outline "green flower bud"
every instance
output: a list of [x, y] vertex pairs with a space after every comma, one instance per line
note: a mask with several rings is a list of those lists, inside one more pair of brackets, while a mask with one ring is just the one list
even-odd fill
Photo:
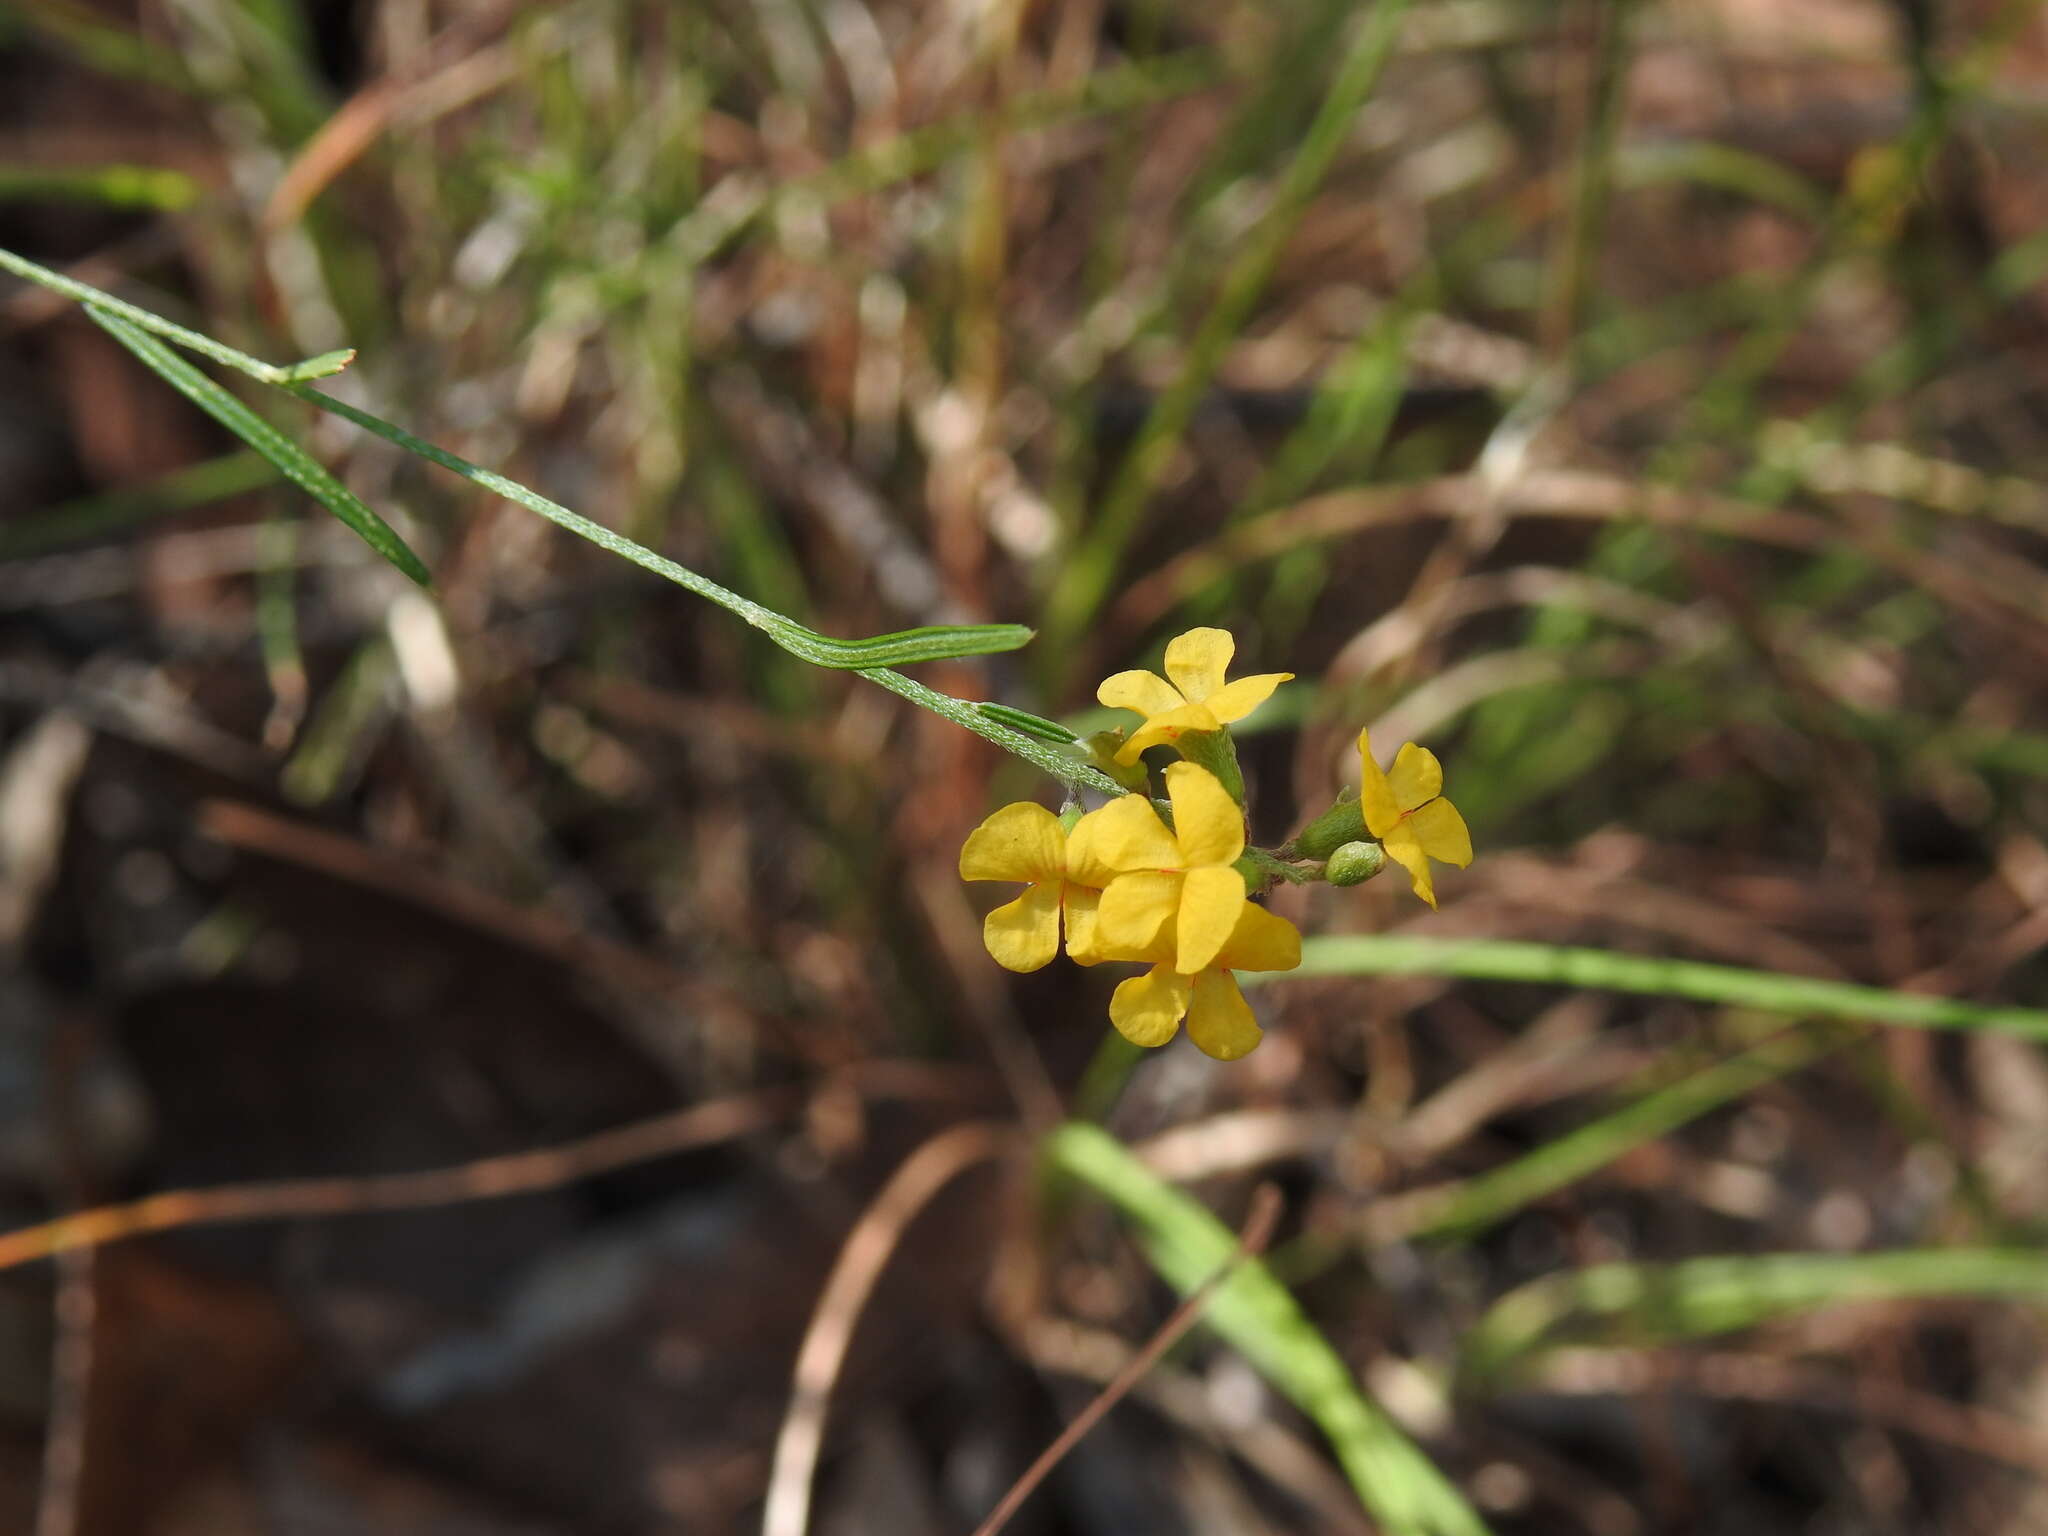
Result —
[[1378, 842], [1352, 841], [1339, 846], [1329, 855], [1323, 875], [1329, 884], [1346, 887], [1360, 884], [1381, 872], [1388, 862], [1384, 850]]
[[1333, 806], [1303, 830], [1284, 851], [1297, 857], [1327, 859], [1340, 847], [1369, 837], [1355, 789], [1346, 789]]

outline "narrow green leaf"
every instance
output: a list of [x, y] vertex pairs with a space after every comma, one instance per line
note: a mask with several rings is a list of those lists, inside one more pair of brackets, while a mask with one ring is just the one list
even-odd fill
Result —
[[1067, 744], [1079, 740], [1074, 732], [1054, 721], [1049, 720], [1026, 711], [995, 703], [985, 702], [975, 706], [979, 712], [993, 721], [1026, 735], [1055, 744]]
[[[1302, 967], [1292, 975], [1427, 974], [1605, 989], [1749, 1007], [1795, 1016], [1859, 1019], [1909, 1027], [1982, 1030], [2048, 1041], [2048, 1011], [2006, 1006], [1974, 1004], [1950, 998], [1887, 990], [1836, 981], [1682, 960], [1516, 941], [1371, 935], [1315, 937], [1304, 941]], [[1246, 984], [1272, 979], [1247, 974]]]
[[1943, 1296], [2010, 1297], [2048, 1302], [2048, 1254], [2028, 1249], [1925, 1249], [1867, 1254], [1800, 1254], [1707, 1257], [1668, 1264], [1608, 1264], [1544, 1277], [1510, 1292], [1492, 1305], [1464, 1341], [1462, 1371], [1475, 1380], [1493, 1378], [1568, 1327], [1572, 1337], [1583, 1337], [1587, 1320], [1602, 1319], [1625, 1328], [1632, 1341], [1650, 1343], [1689, 1339], [1747, 1328], [1777, 1317], [1847, 1301]]
[[1608, 1165], [1636, 1147], [1655, 1140], [1773, 1080], [1800, 1069], [1844, 1043], [1844, 1035], [1817, 1031], [1784, 1033], [1649, 1093], [1497, 1169], [1439, 1190], [1422, 1190], [1403, 1200], [1398, 1230], [1402, 1237], [1470, 1235]]
[[[1453, 1485], [1387, 1414], [1366, 1397], [1348, 1366], [1264, 1265], [1248, 1258], [1218, 1287], [1203, 1322], [1220, 1334], [1325, 1432], [1362, 1502], [1390, 1536], [1485, 1536], [1486, 1525]], [[1071, 1121], [1050, 1133], [1043, 1147], [1050, 1166], [1109, 1200], [1132, 1223], [1152, 1265], [1173, 1287], [1186, 1295], [1206, 1282], [1237, 1252], [1236, 1236], [1199, 1203], [1160, 1180], [1109, 1134], [1094, 1125]]]
[[200, 185], [184, 173], [168, 168], [123, 164], [70, 167], [0, 167], [0, 200], [82, 203], [107, 207], [176, 211], [189, 207], [200, 195]]
[[87, 314], [168, 383], [209, 414], [357, 533], [373, 550], [421, 586], [431, 586], [430, 572], [393, 529], [316, 461], [237, 398], [205, 376], [141, 328], [91, 302], [85, 306]]

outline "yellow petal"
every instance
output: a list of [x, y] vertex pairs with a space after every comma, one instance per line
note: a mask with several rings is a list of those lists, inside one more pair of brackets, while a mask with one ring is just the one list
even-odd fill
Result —
[[1221, 728], [1221, 723], [1204, 704], [1187, 704], [1148, 718], [1144, 724], [1134, 732], [1116, 754], [1118, 763], [1128, 764], [1136, 762], [1141, 753], [1154, 745], [1175, 743], [1184, 734], [1195, 731], [1213, 731]]
[[1187, 1016], [1190, 1037], [1205, 1054], [1223, 1061], [1237, 1060], [1259, 1045], [1263, 1034], [1230, 971], [1218, 968], [1203, 971], [1194, 978]]
[[1409, 815], [1407, 822], [1424, 852], [1430, 857], [1462, 868], [1470, 864], [1473, 855], [1469, 832], [1461, 816], [1447, 799], [1437, 798]]
[[992, 911], [984, 921], [984, 943], [991, 956], [1006, 969], [1021, 972], [1035, 971], [1048, 963], [1059, 950], [1059, 884], [1048, 882], [1031, 885], [1021, 897]]
[[960, 853], [959, 872], [963, 880], [1057, 881], [1063, 871], [1065, 835], [1055, 815], [1044, 807], [1029, 803], [1013, 803], [994, 812], [969, 836]]
[[1067, 839], [1066, 874], [1070, 882], [1101, 889], [1118, 875], [1138, 870], [1177, 869], [1180, 865], [1180, 849], [1145, 795], [1126, 795], [1082, 817]]
[[1193, 986], [1191, 978], [1177, 974], [1162, 964], [1143, 974], [1120, 983], [1110, 1001], [1110, 1017], [1117, 1030], [1132, 1043], [1146, 1047], [1159, 1047], [1171, 1040], [1187, 1010]]
[[1071, 959], [1084, 966], [1093, 965], [1103, 958], [1096, 950], [1096, 933], [1100, 891], [1068, 883], [1065, 887], [1062, 904], [1067, 952]]
[[1292, 678], [1294, 674], [1276, 673], [1249, 676], [1232, 681], [1202, 701], [1220, 722], [1232, 722], [1246, 717], [1270, 696], [1279, 684]]
[[1180, 906], [1183, 877], [1177, 874], [1142, 872], [1118, 877], [1101, 893], [1093, 939], [1094, 952], [1102, 958], [1153, 961], [1172, 957], [1175, 921]]
[[1289, 921], [1255, 904], [1247, 902], [1240, 912], [1236, 924], [1219, 953], [1216, 964], [1225, 968], [1258, 971], [1285, 971], [1298, 967], [1301, 959], [1301, 937], [1297, 928]]
[[1176, 946], [1175, 970], [1191, 975], [1212, 964], [1234, 929], [1247, 901], [1243, 876], [1230, 867], [1205, 867], [1190, 870], [1183, 879], [1175, 928]]
[[1389, 774], [1390, 784], [1401, 812], [1412, 812], [1441, 794], [1443, 779], [1442, 768], [1433, 753], [1410, 742], [1403, 745], [1398, 752]]
[[1149, 671], [1131, 670], [1112, 675], [1098, 687], [1097, 700], [1106, 707], [1131, 710], [1149, 718], [1179, 707], [1188, 701], [1164, 679]]
[[1192, 763], [1180, 762], [1168, 765], [1165, 776], [1182, 866], [1190, 868], [1207, 865], [1230, 865], [1244, 850], [1243, 813], [1212, 772]]
[[1384, 839], [1399, 822], [1401, 811], [1392, 786], [1372, 755], [1368, 731], [1361, 730], [1358, 740], [1361, 764], [1360, 809], [1367, 827], [1374, 837]]
[[1400, 864], [1408, 871], [1415, 894], [1434, 908], [1437, 904], [1433, 888], [1433, 882], [1424, 850], [1408, 824], [1400, 823], [1381, 842], [1387, 857]]
[[1202, 702], [1224, 686], [1225, 672], [1236, 648], [1233, 636], [1221, 629], [1203, 627], [1190, 630], [1170, 641], [1165, 651], [1165, 667], [1168, 676], [1189, 702]]

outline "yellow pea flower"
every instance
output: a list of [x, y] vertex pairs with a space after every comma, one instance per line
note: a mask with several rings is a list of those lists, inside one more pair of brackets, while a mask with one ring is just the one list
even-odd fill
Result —
[[1109, 1004], [1112, 1023], [1125, 1038], [1140, 1046], [1157, 1047], [1170, 1042], [1184, 1016], [1192, 1039], [1207, 1056], [1226, 1061], [1239, 1059], [1257, 1046], [1263, 1034], [1233, 975], [1233, 970], [1284, 971], [1300, 965], [1302, 938], [1293, 924], [1257, 905], [1246, 903], [1213, 963], [1192, 975], [1175, 971], [1164, 943], [1158, 949], [1151, 971], [1120, 983]]
[[1245, 850], [1242, 812], [1212, 772], [1195, 764], [1177, 761], [1165, 770], [1175, 828], [1168, 830], [1146, 796], [1129, 794], [1092, 813], [1078, 824], [1068, 846], [1067, 877], [1102, 887], [1094, 935], [1099, 958], [1150, 958], [1164, 944], [1176, 971], [1193, 976], [1212, 964], [1246, 904], [1245, 880], [1232, 865]]
[[1069, 878], [1069, 835], [1053, 813], [1034, 803], [1013, 803], [991, 814], [968, 838], [961, 851], [958, 869], [963, 880], [1023, 881], [1027, 887], [1021, 896], [987, 914], [983, 935], [985, 946], [998, 964], [1017, 972], [1033, 972], [1050, 962], [1058, 952], [1063, 919], [1070, 958], [1084, 965], [1096, 963], [1093, 941], [1100, 890]]
[[1098, 701], [1105, 706], [1130, 710], [1143, 716], [1143, 723], [1115, 754], [1118, 763], [1133, 764], [1145, 749], [1190, 732], [1213, 731], [1244, 717], [1267, 699], [1279, 684], [1294, 677], [1291, 673], [1260, 674], [1225, 683], [1225, 672], [1236, 648], [1233, 636], [1221, 629], [1202, 627], [1185, 632], [1167, 644], [1164, 661], [1167, 679], [1145, 670], [1124, 671], [1105, 680], [1098, 689]]
[[1468, 866], [1474, 854], [1464, 819], [1447, 799], [1442, 798], [1443, 772], [1434, 754], [1409, 742], [1400, 747], [1390, 771], [1382, 772], [1372, 755], [1368, 732], [1362, 730], [1357, 743], [1362, 759], [1360, 809], [1368, 831], [1379, 840], [1387, 856], [1408, 870], [1415, 894], [1433, 907], [1437, 905], [1428, 864], [1430, 857], [1460, 867]]

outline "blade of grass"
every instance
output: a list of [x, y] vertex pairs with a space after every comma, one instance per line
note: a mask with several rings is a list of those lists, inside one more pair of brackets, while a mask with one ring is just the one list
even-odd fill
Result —
[[1839, 1031], [1787, 1031], [1748, 1050], [1656, 1090], [1493, 1171], [1443, 1189], [1418, 1191], [1394, 1205], [1400, 1217], [1377, 1236], [1402, 1238], [1468, 1236], [1614, 1162], [1635, 1147], [1651, 1142], [1771, 1081], [1798, 1070], [1846, 1043], [1849, 1036]]
[[[2048, 1041], [2048, 1011], [2008, 1006], [1974, 1004], [1950, 998], [1893, 991], [1842, 982], [1698, 962], [1518, 941], [1362, 935], [1317, 937], [1304, 941], [1302, 967], [1292, 975], [1427, 974], [1613, 990], [1748, 1007], [1795, 1016], [1841, 1018], [1920, 1028], [1983, 1030]], [[1247, 973], [1246, 984], [1268, 979]]]
[[1572, 1320], [1599, 1318], [1626, 1326], [1634, 1337], [1647, 1342], [1694, 1338], [1744, 1329], [1775, 1318], [1840, 1302], [1943, 1296], [2010, 1297], [2048, 1302], [2048, 1255], [2034, 1249], [1927, 1249], [1849, 1255], [1799, 1254], [1707, 1257], [1668, 1264], [1607, 1264], [1545, 1277], [1515, 1289], [1494, 1303], [1464, 1340], [1460, 1374], [1477, 1381], [1496, 1377]]
[[91, 302], [85, 312], [148, 367], [260, 455], [363, 539], [373, 550], [419, 585], [429, 587], [432, 579], [425, 565], [389, 525], [291, 440], [145, 330]]
[[34, 554], [120, 530], [162, 516], [169, 516], [276, 484], [278, 472], [270, 462], [254, 452], [240, 450], [174, 471], [146, 484], [62, 503], [23, 519], [0, 525], [0, 560]]
[[[1485, 1536], [1483, 1520], [1413, 1441], [1361, 1391], [1350, 1369], [1263, 1263], [1248, 1259], [1219, 1287], [1204, 1320], [1324, 1431], [1364, 1505], [1391, 1536]], [[1110, 1135], [1092, 1124], [1069, 1122], [1051, 1133], [1044, 1146], [1049, 1166], [1107, 1199], [1132, 1223], [1152, 1265], [1176, 1290], [1188, 1295], [1213, 1276], [1238, 1248], [1235, 1234], [1192, 1198], [1162, 1182]]]
[[1197, 330], [1178, 378], [1158, 399], [1117, 470], [1088, 533], [1072, 552], [1050, 594], [1045, 613], [1046, 651], [1053, 664], [1067, 666], [1076, 641], [1107, 594], [1149, 498], [1231, 343], [1238, 338], [1270, 279], [1286, 245], [1321, 184], [1394, 48], [1408, 0], [1380, 0], [1365, 18], [1298, 152], [1288, 165], [1270, 206], [1242, 253], [1225, 273], [1218, 296]]
[[187, 208], [200, 196], [200, 185], [184, 173], [168, 168], [124, 164], [72, 167], [0, 167], [0, 201], [55, 201], [169, 212]]

